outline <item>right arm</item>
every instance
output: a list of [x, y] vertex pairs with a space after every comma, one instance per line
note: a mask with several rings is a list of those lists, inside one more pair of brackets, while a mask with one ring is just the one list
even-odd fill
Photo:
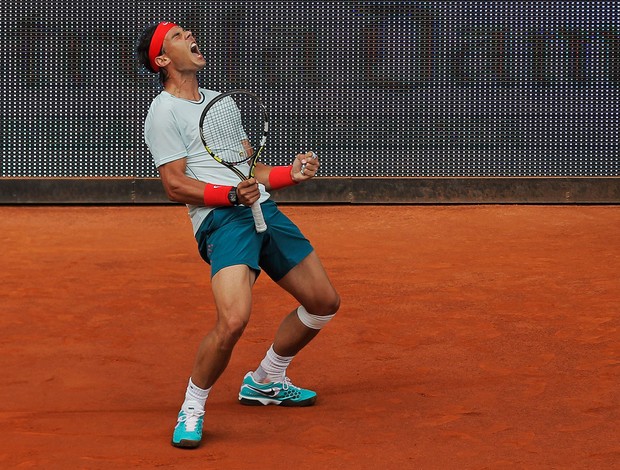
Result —
[[[165, 191], [169, 200], [180, 203], [201, 206], [205, 205], [204, 200], [206, 183], [189, 177], [185, 175], [186, 163], [186, 158], [183, 158], [161, 165], [158, 169]], [[236, 189], [238, 199], [239, 203], [248, 206], [257, 200], [260, 196], [257, 183], [253, 178], [249, 180], [240, 182]]]
[[186, 158], [182, 158], [160, 166], [158, 169], [165, 191], [169, 200], [180, 203], [195, 205], [204, 205], [204, 199], [205, 183], [191, 178], [187, 177], [185, 173], [186, 165]]

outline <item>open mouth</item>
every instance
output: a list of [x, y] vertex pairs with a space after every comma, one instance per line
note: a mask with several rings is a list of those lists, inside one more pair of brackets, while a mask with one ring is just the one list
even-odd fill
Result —
[[202, 56], [196, 43], [192, 43], [190, 46], [190, 51], [194, 54], [198, 56], [202, 57]]

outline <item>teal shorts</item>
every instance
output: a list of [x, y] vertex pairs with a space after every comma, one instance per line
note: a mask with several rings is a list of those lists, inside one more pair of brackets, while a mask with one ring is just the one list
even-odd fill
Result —
[[293, 222], [279, 210], [275, 202], [268, 200], [261, 204], [268, 230], [260, 234], [256, 232], [251, 209], [245, 206], [223, 207], [212, 210], [201, 225], [196, 235], [200, 255], [211, 267], [211, 277], [223, 268], [236, 265], [246, 265], [258, 273], [263, 269], [276, 283], [313, 251], [313, 247]]

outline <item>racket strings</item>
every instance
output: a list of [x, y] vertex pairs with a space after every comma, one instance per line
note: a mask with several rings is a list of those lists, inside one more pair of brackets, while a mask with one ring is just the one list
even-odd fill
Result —
[[213, 105], [206, 114], [203, 126], [203, 135], [206, 145], [220, 158], [227, 163], [238, 164], [245, 162], [252, 158], [262, 136], [263, 117], [259, 106], [250, 100], [240, 99], [235, 100], [231, 97], [226, 97]]

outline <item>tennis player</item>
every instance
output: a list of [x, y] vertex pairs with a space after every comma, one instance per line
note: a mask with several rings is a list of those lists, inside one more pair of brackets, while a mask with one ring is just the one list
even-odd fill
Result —
[[[192, 33], [173, 23], [162, 22], [146, 29], [142, 34], [137, 49], [140, 63], [148, 70], [159, 75], [163, 89], [150, 105], [144, 128], [145, 138], [169, 199], [187, 205], [200, 255], [211, 267], [211, 283], [217, 315], [215, 326], [208, 332], [200, 344], [173, 434], [172, 446], [196, 448], [201, 442], [205, 404], [213, 386], [228, 364], [234, 347], [248, 323], [252, 306], [252, 288], [262, 269], [300, 304], [283, 318], [272, 343], [257, 368], [244, 376], [239, 394], [240, 403], [247, 405], [308, 406], [316, 403], [315, 391], [293, 385], [287, 375], [287, 369], [293, 359], [336, 314], [341, 301], [311, 244], [270, 198], [269, 192], [307, 181], [316, 175], [320, 163], [312, 152], [297, 154], [291, 165], [272, 167], [258, 163], [256, 177], [242, 182], [233, 172], [210, 157], [201, 144], [198, 127], [200, 112], [217, 93], [198, 86], [197, 73], [207, 65]], [[259, 200], [268, 226], [267, 232], [257, 234], [249, 205]]]

